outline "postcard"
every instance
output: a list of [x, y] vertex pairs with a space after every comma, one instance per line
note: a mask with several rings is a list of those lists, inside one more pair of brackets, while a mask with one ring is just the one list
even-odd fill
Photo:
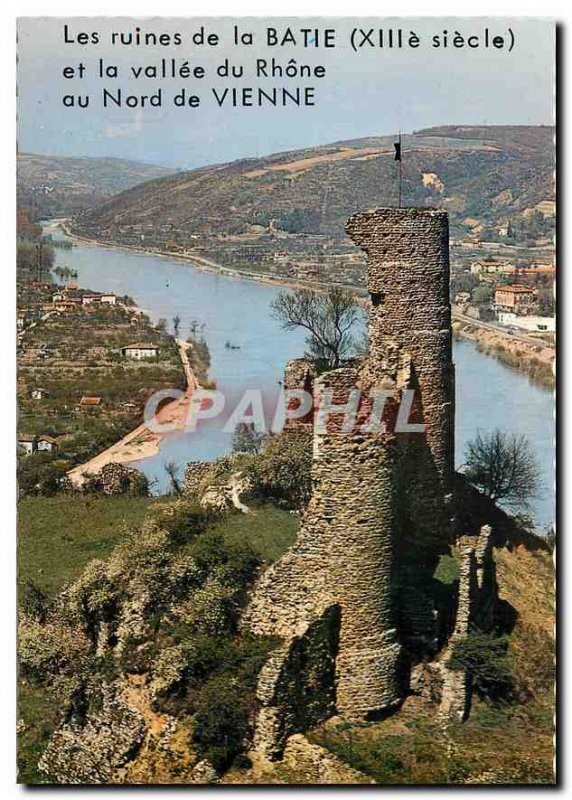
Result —
[[17, 284], [18, 412], [18, 776], [27, 785], [551, 785], [555, 783], [555, 226], [555, 24], [545, 19], [490, 17], [186, 17], [24, 17], [18, 21]]

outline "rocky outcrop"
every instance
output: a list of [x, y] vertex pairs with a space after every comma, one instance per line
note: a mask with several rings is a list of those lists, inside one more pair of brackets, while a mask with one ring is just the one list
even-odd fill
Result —
[[39, 762], [39, 768], [60, 783], [75, 784], [103, 784], [112, 782], [115, 772], [131, 760], [144, 740], [146, 727], [141, 713], [126, 703], [122, 696], [123, 686], [117, 683], [92, 688], [90, 692], [93, 706], [84, 718], [75, 714], [54, 733]]
[[110, 496], [129, 494], [144, 495], [148, 493], [148, 482], [146, 476], [138, 470], [121, 463], [113, 462], [104, 465], [97, 473], [88, 473], [85, 477], [83, 491], [97, 491]]
[[241, 499], [243, 495], [248, 494], [252, 487], [249, 477], [240, 472], [232, 474], [226, 483], [206, 487], [200, 497], [200, 504], [206, 509], [217, 511], [223, 511], [231, 507], [243, 513], [250, 513], [250, 509]]
[[202, 483], [207, 474], [212, 467], [212, 462], [191, 461], [187, 463], [184, 475], [184, 489], [187, 494], [199, 495]]

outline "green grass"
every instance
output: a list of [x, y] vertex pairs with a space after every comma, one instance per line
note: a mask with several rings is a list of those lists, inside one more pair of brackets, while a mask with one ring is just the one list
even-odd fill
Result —
[[247, 515], [239, 513], [229, 515], [211, 529], [222, 534], [228, 544], [248, 544], [266, 561], [274, 561], [282, 555], [294, 541], [299, 527], [299, 516], [268, 505], [257, 508], [253, 509], [253, 513]]
[[48, 742], [50, 735], [57, 726], [59, 707], [52, 688], [33, 687], [20, 680], [18, 698], [18, 721], [25, 726], [18, 734], [18, 754], [17, 758], [18, 774], [18, 783], [30, 785], [35, 784], [50, 783], [50, 778], [39, 770], [37, 764]]
[[459, 563], [455, 555], [445, 554], [441, 555], [433, 577], [437, 580], [446, 585], [451, 585], [459, 579]]
[[19, 502], [18, 547], [18, 576], [21, 589], [30, 580], [49, 595], [53, 595], [67, 582], [77, 577], [88, 562], [95, 558], [106, 558], [127, 527], [135, 527], [140, 524], [150, 503], [155, 502], [152, 498], [110, 497], [74, 497], [60, 495], [53, 497], [27, 497]]
[[[51, 498], [27, 497], [19, 503], [19, 580], [21, 587], [30, 579], [43, 590], [53, 595], [67, 582], [78, 576], [88, 561], [94, 558], [106, 558], [127, 527], [135, 528], [140, 525], [150, 504], [163, 501], [143, 498], [70, 497], [62, 495]], [[52, 689], [32, 686], [20, 680], [18, 718], [24, 726], [18, 737], [18, 779], [20, 783], [32, 785], [50, 782], [50, 778], [39, 771], [37, 764], [58, 721], [59, 707]], [[250, 544], [266, 561], [274, 560], [294, 542], [299, 523], [298, 516], [265, 505], [250, 515], [230, 514], [213, 528], [230, 544]]]
[[[140, 524], [149, 505], [158, 501], [151, 498], [74, 497], [61, 495], [54, 497], [29, 497], [19, 502], [18, 549], [18, 572], [19, 586], [24, 587], [29, 579], [49, 595], [53, 595], [66, 583], [76, 578], [91, 559], [107, 557], [126, 529]], [[18, 782], [25, 784], [50, 783], [50, 778], [38, 770], [37, 764], [52, 732], [58, 723], [59, 706], [52, 688], [32, 686], [20, 680], [18, 698], [18, 719], [25, 725], [18, 737]]]

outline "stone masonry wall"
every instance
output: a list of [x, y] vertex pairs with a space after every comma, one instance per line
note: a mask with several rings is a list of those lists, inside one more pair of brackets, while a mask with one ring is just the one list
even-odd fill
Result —
[[[300, 358], [289, 361], [286, 366], [284, 373], [284, 389], [290, 391], [304, 391], [312, 394], [314, 381], [316, 377], [316, 370], [313, 364], [308, 359]], [[303, 428], [311, 432], [313, 428], [313, 413], [311, 409], [305, 416], [291, 418], [287, 417], [284, 426], [285, 430], [292, 429]], [[298, 403], [293, 397], [290, 404], [293, 412], [298, 407]]]
[[460, 559], [458, 597], [454, 630], [442, 660], [442, 668], [443, 684], [441, 706], [441, 714], [447, 718], [465, 719], [469, 712], [471, 697], [471, 676], [460, 670], [451, 670], [446, 667], [446, 661], [454, 645], [468, 636], [472, 628], [487, 632], [492, 630], [495, 618], [495, 609], [498, 598], [498, 589], [496, 579], [496, 569], [493, 555], [492, 530], [490, 526], [483, 526], [477, 536], [462, 536], [459, 541]]
[[373, 382], [387, 366], [388, 355], [402, 348], [408, 353], [419, 384], [423, 417], [434, 464], [445, 491], [449, 493], [454, 466], [454, 403], [452, 355], [451, 311], [449, 297], [449, 250], [448, 217], [446, 211], [424, 208], [384, 208], [353, 215], [348, 221], [346, 228], [348, 236], [367, 253], [367, 286], [372, 302], [369, 330], [369, 362]]
[[[260, 577], [242, 624], [256, 633], [283, 637], [283, 664], [295, 640], [303, 638], [331, 606], [340, 608], [339, 645], [336, 660], [335, 703], [338, 712], [348, 719], [366, 719], [398, 704], [407, 693], [408, 669], [397, 628], [396, 602], [413, 575], [417, 593], [409, 625], [417, 639], [435, 640], [435, 616], [431, 596], [425, 592], [439, 552], [445, 552], [450, 540], [448, 500], [453, 462], [453, 417], [447, 214], [429, 209], [382, 209], [352, 216], [346, 230], [368, 255], [368, 286], [371, 298], [369, 353], [363, 363], [347, 365], [319, 376], [312, 382], [316, 408], [326, 392], [333, 392], [333, 404], [344, 404], [356, 387], [365, 395], [377, 389], [388, 393], [384, 414], [386, 429], [366, 431], [359, 428], [372, 406], [364, 399], [358, 410], [358, 427], [343, 431], [343, 414], [331, 415], [323, 431], [314, 423], [313, 490], [295, 545]], [[279, 691], [283, 669], [276, 662], [272, 671], [277, 683], [273, 696], [267, 694], [257, 729], [257, 749], [275, 753], [277, 730], [268, 721], [285, 718], [283, 711], [290, 701]], [[395, 433], [395, 417], [405, 390], [413, 390], [415, 399], [410, 420], [425, 423], [424, 433]], [[289, 363], [286, 387], [305, 388], [313, 375], [301, 361]], [[417, 569], [400, 569], [409, 564]]]
[[372, 302], [369, 329], [369, 378], [374, 384], [383, 372], [396, 373], [399, 357], [411, 372], [410, 383], [416, 393], [412, 419], [422, 419], [426, 430], [425, 440], [409, 444], [402, 439], [402, 448], [419, 451], [414, 455], [408, 452], [403, 459], [403, 482], [415, 490], [407, 500], [407, 511], [401, 515], [402, 523], [399, 539], [402, 551], [400, 561], [405, 564], [419, 560], [428, 564], [449, 544], [450, 512], [443, 498], [450, 499], [451, 483], [454, 467], [454, 388], [449, 290], [448, 217], [445, 211], [431, 209], [397, 209], [389, 208], [359, 213], [349, 219], [346, 229], [353, 241], [367, 252], [367, 286]]

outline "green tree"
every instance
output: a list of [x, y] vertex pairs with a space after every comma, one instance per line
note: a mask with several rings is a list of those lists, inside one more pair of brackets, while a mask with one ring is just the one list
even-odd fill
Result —
[[173, 327], [174, 335], [177, 339], [179, 336], [180, 330], [181, 318], [177, 313], [173, 318]]
[[198, 710], [193, 721], [192, 740], [200, 755], [209, 760], [217, 771], [221, 772], [229, 766], [235, 756], [242, 751], [245, 740], [251, 735], [250, 710], [244, 694], [238, 689], [230, 676], [222, 675], [214, 678], [206, 685], [201, 693]]
[[466, 670], [472, 678], [473, 685], [476, 690], [483, 698], [494, 700], [510, 695], [514, 687], [515, 682], [512, 674], [510, 662], [507, 653], [507, 639], [479, 631], [473, 631], [465, 638], [460, 640], [453, 645], [452, 652], [448, 662], [449, 668], [453, 670]]
[[291, 431], [269, 439], [262, 454], [255, 460], [249, 470], [254, 489], [265, 499], [296, 509], [303, 508], [307, 503], [311, 494], [311, 475], [312, 451], [311, 434], [304, 430]]
[[233, 436], [232, 447], [234, 452], [241, 453], [250, 453], [257, 454], [262, 451], [266, 438], [266, 434], [256, 431], [253, 423], [240, 423], [236, 428]]
[[477, 304], [490, 302], [494, 294], [494, 290], [491, 284], [487, 283], [481, 283], [473, 289], [471, 293], [471, 301]]

